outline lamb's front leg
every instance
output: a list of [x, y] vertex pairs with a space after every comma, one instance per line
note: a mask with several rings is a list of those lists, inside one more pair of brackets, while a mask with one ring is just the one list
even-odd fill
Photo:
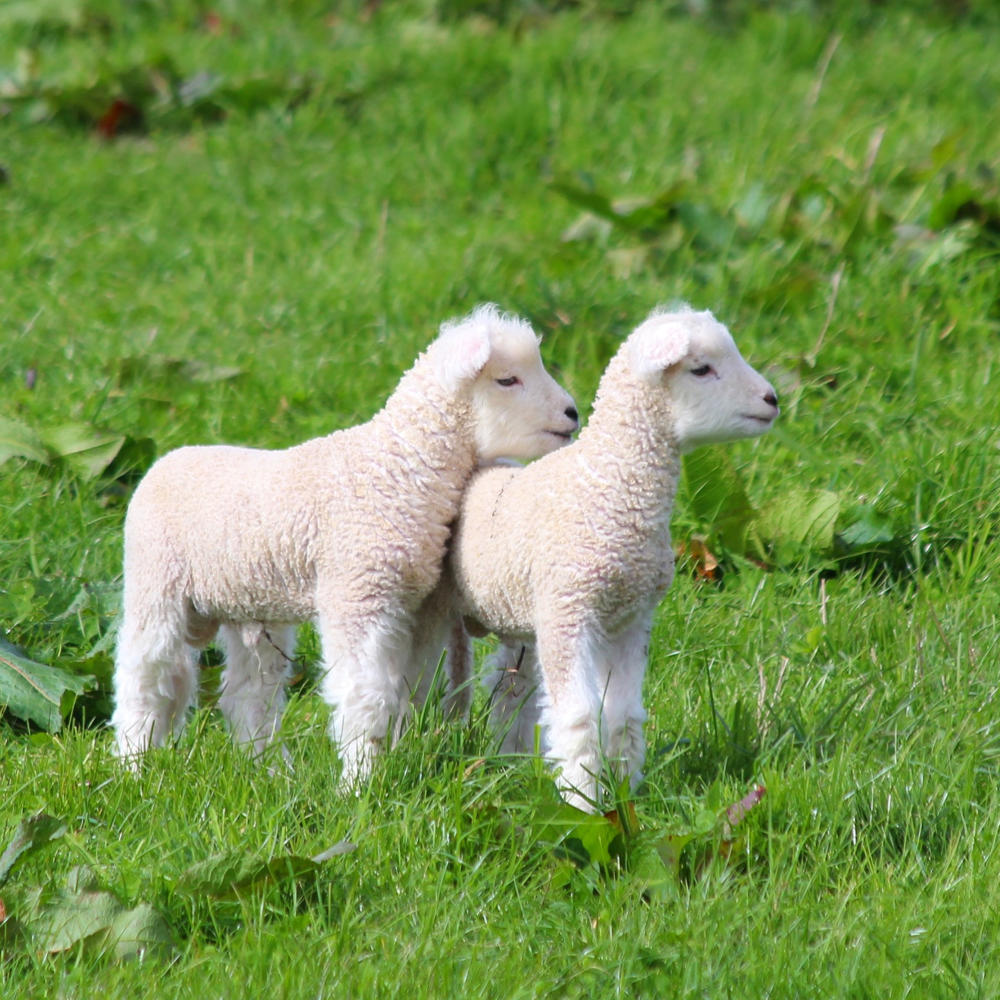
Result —
[[595, 811], [599, 804], [599, 778], [602, 772], [601, 703], [603, 693], [599, 687], [599, 671], [594, 640], [583, 627], [558, 625], [538, 631], [538, 654], [542, 683], [541, 716], [547, 757], [557, 770], [557, 783], [564, 800], [585, 811]]
[[648, 615], [609, 642], [606, 658], [607, 676], [603, 713], [607, 735], [606, 754], [613, 768], [630, 779], [630, 785], [634, 789], [641, 779], [645, 755], [645, 743], [643, 728], [647, 715], [642, 700], [644, 675], [647, 665], [651, 622]]
[[324, 661], [324, 672], [321, 684], [321, 694], [332, 710], [329, 731], [338, 748], [342, 764], [341, 785], [352, 789], [370, 773], [374, 758], [385, 744], [394, 723], [397, 733], [407, 707], [406, 672], [411, 650], [410, 622], [402, 617], [383, 613], [363, 618], [341, 613], [336, 616], [322, 614], [318, 622]]

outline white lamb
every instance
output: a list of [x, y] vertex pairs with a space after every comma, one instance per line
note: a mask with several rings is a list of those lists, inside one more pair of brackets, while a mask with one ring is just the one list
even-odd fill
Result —
[[339, 745], [346, 784], [364, 776], [393, 719], [402, 719], [410, 694], [421, 682], [409, 661], [413, 616], [438, 579], [451, 526], [466, 482], [479, 462], [501, 456], [533, 457], [565, 444], [579, 423], [572, 399], [545, 371], [531, 325], [484, 305], [462, 321], [446, 324], [371, 421], [279, 452], [227, 446], [183, 447], [158, 460], [136, 489], [125, 522], [124, 610], [116, 657], [114, 725], [118, 755], [130, 758], [177, 735], [197, 694], [197, 651], [219, 635], [226, 659], [219, 705], [236, 740], [259, 752], [276, 736], [285, 700], [284, 690], [296, 623], [312, 618], [317, 623], [325, 663], [320, 692], [333, 710], [329, 734]]
[[[684, 307], [674, 311], [656, 311], [630, 335], [609, 365], [601, 381], [591, 419], [575, 443], [524, 468], [494, 467], [479, 472], [467, 488], [449, 559], [461, 611], [471, 623], [497, 633], [506, 644], [501, 648], [497, 715], [508, 722], [521, 701], [526, 701], [508, 742], [529, 750], [535, 718], [541, 722], [546, 756], [560, 771], [558, 780], [565, 799], [582, 808], [594, 808], [605, 763], [638, 781], [644, 757], [642, 689], [653, 611], [672, 581], [674, 565], [669, 526], [682, 452], [699, 445], [763, 433], [779, 413], [774, 388], [744, 361], [727, 330], [709, 314]], [[528, 689], [538, 680], [537, 701]]]

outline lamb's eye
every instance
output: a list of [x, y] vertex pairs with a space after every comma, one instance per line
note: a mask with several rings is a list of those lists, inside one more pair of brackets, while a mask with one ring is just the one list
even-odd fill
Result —
[[690, 370], [692, 374], [698, 377], [703, 377], [713, 373], [713, 369], [711, 365], [706, 364]]
[[501, 386], [508, 387], [519, 384], [520, 380], [517, 376], [510, 376], [496, 379], [497, 384]]

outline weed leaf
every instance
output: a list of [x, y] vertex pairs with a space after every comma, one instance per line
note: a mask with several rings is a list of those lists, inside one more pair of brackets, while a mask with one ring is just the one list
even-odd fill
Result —
[[847, 525], [837, 532], [837, 542], [850, 552], [884, 546], [894, 542], [896, 535], [891, 519], [871, 505], [859, 504], [851, 512]]
[[566, 803], [543, 803], [534, 815], [535, 824], [530, 832], [536, 841], [553, 844], [579, 862], [585, 864], [594, 863], [602, 866], [611, 864], [615, 855], [613, 844], [622, 834], [622, 824], [603, 815], [588, 813]]
[[86, 479], [96, 478], [110, 466], [126, 441], [126, 436], [100, 431], [90, 425], [73, 423], [61, 426], [43, 433], [43, 437], [51, 452], [57, 457], [63, 460]]
[[113, 475], [124, 474], [137, 468], [141, 471], [147, 468], [155, 454], [155, 444], [150, 438], [134, 438], [126, 434], [102, 430], [86, 423], [71, 423], [48, 429], [36, 430], [18, 422], [0, 418], [0, 465], [12, 458], [18, 457], [49, 466], [55, 461], [62, 461], [85, 480], [91, 480], [106, 474]]
[[721, 541], [724, 548], [742, 554], [746, 552], [748, 545], [748, 532], [758, 515], [747, 494], [742, 477], [725, 451], [716, 448], [698, 450], [685, 455], [683, 459], [683, 472], [689, 508], [697, 519], [711, 527], [713, 536]]
[[128, 385], [142, 378], [161, 381], [208, 384], [231, 380], [242, 375], [245, 371], [237, 366], [213, 364], [196, 359], [185, 359], [153, 354], [122, 357], [115, 362], [116, 374], [119, 385]]
[[41, 437], [32, 429], [18, 422], [0, 417], [0, 465], [14, 457], [24, 458], [43, 464], [49, 464], [50, 455]]
[[52, 732], [58, 731], [71, 710], [77, 696], [93, 688], [96, 682], [92, 676], [72, 674], [59, 668], [33, 661], [20, 650], [5, 640], [0, 639], [0, 706], [18, 718]]
[[830, 491], [792, 488], [761, 511], [758, 520], [758, 528], [761, 536], [772, 550], [777, 562], [788, 562], [807, 553], [828, 553], [833, 547], [835, 525], [840, 511], [840, 499]]
[[181, 874], [175, 886], [177, 891], [192, 897], [205, 896], [221, 899], [233, 899], [252, 888], [289, 879], [298, 880], [317, 871], [332, 858], [354, 851], [355, 845], [347, 841], [342, 841], [312, 858], [290, 854], [266, 860], [243, 852], [229, 852], [214, 855], [193, 865]]
[[41, 812], [22, 820], [18, 826], [12, 839], [0, 857], [0, 885], [4, 884], [15, 866], [23, 856], [41, 849], [65, 834], [67, 828], [63, 821]]
[[40, 952], [55, 954], [79, 948], [97, 956], [121, 961], [142, 958], [150, 953], [168, 957], [175, 950], [174, 935], [164, 916], [149, 903], [141, 903], [131, 908], [123, 904], [114, 893], [98, 888], [96, 879], [89, 869], [78, 869], [71, 871], [67, 885], [54, 893], [36, 893], [27, 924], [33, 946]]

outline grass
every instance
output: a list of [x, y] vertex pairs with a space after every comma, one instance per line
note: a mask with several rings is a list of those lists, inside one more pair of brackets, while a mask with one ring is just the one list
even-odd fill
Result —
[[[178, 948], [174, 961], [119, 962], [82, 945], [50, 956], [0, 939], [3, 997], [130, 995], [439, 996], [991, 996], [1000, 991], [998, 787], [996, 526], [1000, 517], [997, 249], [1000, 150], [993, 106], [1000, 68], [980, 55], [998, 26], [986, 6], [951, 15], [944, 6], [771, 10], [731, 4], [713, 18], [641, 3], [612, 17], [595, 5], [560, 11], [512, 5], [500, 21], [410, 3], [368, 12], [354, 6], [66, 1], [0, 23], [0, 262], [2, 418], [41, 431], [82, 423], [129, 439], [130, 461], [89, 474], [65, 458], [0, 465], [0, 625], [37, 660], [107, 676], [127, 493], [149, 452], [207, 440], [283, 446], [368, 417], [442, 321], [488, 299], [528, 316], [545, 336], [544, 353], [587, 414], [599, 374], [618, 341], [655, 303], [680, 297], [714, 309], [779, 388], [784, 414], [772, 435], [708, 453], [755, 508], [727, 532], [718, 498], [694, 475], [678, 497], [676, 540], [702, 535], [721, 561], [721, 579], [699, 581], [687, 563], [658, 614], [647, 681], [649, 769], [636, 803], [643, 839], [696, 829], [704, 814], [762, 782], [768, 796], [745, 820], [739, 855], [652, 898], [635, 864], [572, 866], [545, 830], [555, 793], [538, 762], [498, 759], [478, 710], [467, 728], [425, 712], [356, 799], [338, 795], [323, 706], [311, 691], [315, 637], [300, 642], [304, 671], [285, 725], [295, 776], [255, 767], [231, 748], [215, 714], [199, 711], [179, 752], [155, 753], [136, 778], [113, 766], [100, 691], [54, 735], [0, 717], [0, 845], [40, 809], [67, 822], [67, 834], [20, 864], [0, 893], [12, 915], [36, 893], [51, 899], [82, 864], [127, 907], [148, 901], [163, 914]], [[183, 891], [183, 873], [212, 857], [308, 858], [346, 838], [357, 846], [306, 877], [259, 883], [236, 899]], [[790, 514], [754, 547], [746, 539], [796, 492], [832, 498], [835, 520], [823, 531]], [[141, 111], [141, 128], [100, 139], [94, 128], [116, 98]]]

